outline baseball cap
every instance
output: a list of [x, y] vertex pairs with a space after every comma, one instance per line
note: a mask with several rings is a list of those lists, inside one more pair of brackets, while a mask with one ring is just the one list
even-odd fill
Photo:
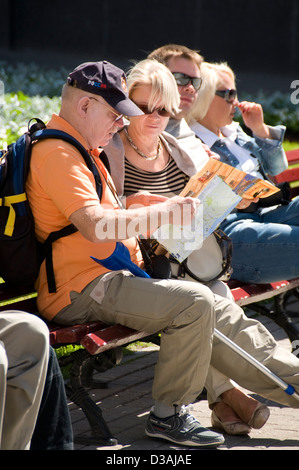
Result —
[[101, 61], [97, 62], [87, 62], [80, 65], [73, 70], [69, 75], [67, 81], [69, 85], [102, 97], [110, 106], [120, 113], [129, 116], [143, 115], [143, 112], [129, 98], [128, 94], [127, 81], [124, 71], [107, 61]]

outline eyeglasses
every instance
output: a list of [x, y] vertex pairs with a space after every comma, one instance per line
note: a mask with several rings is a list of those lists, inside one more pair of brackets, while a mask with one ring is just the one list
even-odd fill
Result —
[[93, 97], [88, 97], [89, 99], [94, 100], [98, 102], [106, 108], [112, 113], [117, 116], [114, 120], [114, 123], [118, 123], [120, 120], [124, 118], [124, 114], [119, 114], [115, 111], [106, 105], [106, 104], [99, 100]]
[[191, 83], [193, 87], [196, 91], [200, 89], [202, 82], [202, 78], [200, 77], [190, 77], [190, 76], [183, 73], [177, 72], [172, 72], [173, 75], [178, 86], [187, 86], [191, 81]]
[[227, 103], [232, 104], [232, 102], [236, 99], [237, 95], [237, 90], [235, 89], [229, 89], [225, 90], [216, 90], [215, 94], [220, 97], [224, 99]]
[[166, 117], [170, 117], [172, 114], [164, 108], [155, 108], [152, 110], [149, 109], [147, 105], [137, 104], [139, 103], [134, 102], [140, 109], [144, 114], [148, 115], [152, 114], [156, 111], [160, 116]]

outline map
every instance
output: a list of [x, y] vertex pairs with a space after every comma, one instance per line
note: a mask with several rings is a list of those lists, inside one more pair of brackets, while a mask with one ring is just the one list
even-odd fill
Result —
[[198, 197], [202, 203], [197, 212], [192, 225], [185, 227], [170, 225], [163, 225], [152, 235], [160, 244], [164, 246], [171, 255], [180, 262], [187, 258], [193, 251], [201, 247], [204, 239], [208, 237], [219, 225], [238, 203], [242, 199], [218, 176], [211, 181], [209, 185], [205, 187]]
[[206, 165], [195, 175], [191, 177], [188, 183], [180, 195], [186, 197], [196, 197], [202, 202], [193, 221], [192, 226], [185, 227], [170, 225], [164, 225], [157, 229], [152, 236], [175, 258], [180, 262], [187, 258], [195, 249], [199, 249], [202, 245], [204, 239], [206, 239], [238, 204], [242, 198], [250, 200], [256, 197], [266, 197], [273, 194], [279, 190], [269, 182], [252, 176], [242, 171], [223, 163], [216, 159], [210, 158]]

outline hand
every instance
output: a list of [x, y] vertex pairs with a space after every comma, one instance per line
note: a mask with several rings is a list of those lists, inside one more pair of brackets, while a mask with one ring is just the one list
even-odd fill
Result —
[[260, 104], [248, 102], [249, 101], [244, 101], [237, 104], [241, 112], [243, 120], [245, 125], [257, 136], [261, 138], [271, 138], [271, 136], [268, 128], [264, 122], [264, 118], [262, 106]]
[[210, 158], [214, 158], [215, 159], [220, 160], [220, 155], [212, 151], [211, 150], [206, 144], [202, 143], [202, 145], [204, 149]]
[[255, 198], [251, 199], [243, 198], [236, 207], [238, 209], [245, 209], [251, 205], [251, 203], [257, 203], [259, 199], [260, 198]]
[[170, 198], [165, 205], [167, 211], [167, 215], [169, 219], [168, 223], [176, 225], [185, 225], [187, 226], [191, 224], [194, 217], [201, 202], [196, 198], [175, 196]]
[[138, 192], [127, 197], [126, 196], [125, 205], [127, 209], [133, 206], [151, 206], [149, 205], [157, 204], [162, 202], [166, 202], [168, 199], [167, 197], [155, 194], [153, 194], [147, 191], [140, 191]]

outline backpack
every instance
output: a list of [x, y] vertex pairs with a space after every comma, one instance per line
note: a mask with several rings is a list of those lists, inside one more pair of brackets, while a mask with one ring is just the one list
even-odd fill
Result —
[[28, 124], [28, 130], [15, 142], [9, 145], [6, 151], [0, 151], [0, 275], [6, 283], [16, 286], [32, 286], [37, 278], [41, 264], [45, 258], [49, 292], [56, 292], [56, 288], [52, 256], [52, 244], [58, 239], [76, 232], [77, 228], [70, 224], [58, 231], [50, 233], [44, 244], [37, 241], [34, 228], [34, 220], [25, 190], [25, 186], [30, 166], [32, 144], [41, 140], [51, 138], [62, 139], [75, 146], [81, 153], [87, 166], [94, 175], [99, 199], [101, 199], [102, 191], [101, 179], [95, 164], [89, 154], [81, 144], [69, 134], [57, 130], [47, 129], [45, 125], [40, 119], [33, 118], [37, 122], [31, 125], [31, 119]]

